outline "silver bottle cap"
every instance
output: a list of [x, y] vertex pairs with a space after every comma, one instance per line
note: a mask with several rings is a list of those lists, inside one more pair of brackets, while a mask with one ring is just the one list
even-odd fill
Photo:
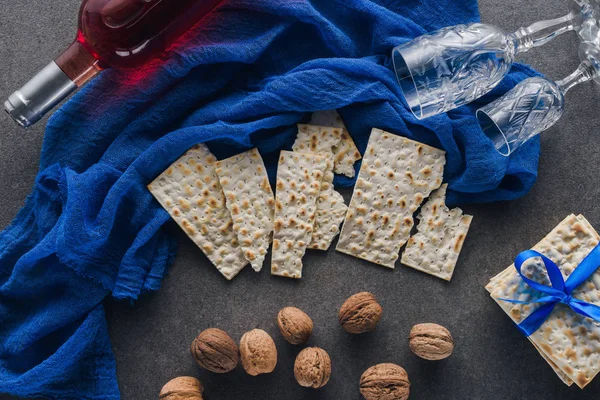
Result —
[[77, 88], [71, 80], [58, 66], [53, 60], [43, 69], [20, 89], [12, 94], [4, 104], [4, 107], [8, 114], [20, 125], [24, 127], [29, 127], [41, 119], [44, 115], [58, 104]]

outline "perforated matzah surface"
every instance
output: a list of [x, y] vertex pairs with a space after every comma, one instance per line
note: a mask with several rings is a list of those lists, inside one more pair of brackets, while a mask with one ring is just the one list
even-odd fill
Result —
[[433, 193], [421, 209], [419, 216], [418, 232], [409, 239], [402, 255], [401, 262], [405, 265], [448, 281], [451, 279], [460, 253], [472, 220], [472, 216], [464, 215], [459, 207], [451, 210], [445, 204], [447, 185], [446, 183]]
[[401, 246], [408, 240], [413, 223], [413, 214], [427, 196], [441, 185], [445, 160], [445, 152], [441, 150], [377, 129], [373, 129], [338, 243], [337, 250], [393, 269]]
[[315, 154], [322, 153], [333, 154], [333, 148], [339, 144], [341, 140], [342, 129], [330, 127], [302, 124], [298, 124], [298, 132], [297, 137], [292, 147], [294, 152]]
[[[543, 354], [580, 387], [587, 385], [600, 370], [600, 323], [579, 315], [563, 304], [557, 304], [549, 317], [535, 333], [528, 337]], [[548, 235], [533, 248], [548, 257], [558, 265], [565, 279], [570, 275], [577, 266], [598, 243], [599, 236], [584, 217], [571, 215], [564, 220]], [[524, 305], [509, 303], [497, 299], [504, 298], [526, 301], [535, 300], [543, 295], [539, 292], [535, 291], [521, 280], [513, 264], [491, 280], [486, 287], [492, 297], [517, 325], [541, 304], [530, 304]], [[572, 295], [577, 298], [600, 306], [600, 271], [597, 270], [590, 278], [573, 291]], [[548, 285], [549, 279], [541, 259], [530, 259], [523, 265], [522, 270], [525, 276], [538, 282]]]
[[149, 185], [148, 189], [171, 216], [217, 268], [227, 279], [232, 279], [248, 262], [244, 257], [236, 235], [232, 230], [233, 222], [231, 216], [225, 205], [225, 198], [215, 168], [217, 160], [204, 144], [199, 144], [189, 150]]
[[227, 207], [231, 214], [233, 221], [233, 229], [237, 236], [245, 257], [251, 264], [255, 271], [260, 271], [268, 249], [273, 228], [273, 223], [275, 199], [262, 158], [257, 149], [248, 151], [218, 162], [216, 166], [216, 171], [224, 191]]
[[333, 148], [334, 158], [334, 172], [338, 174], [342, 174], [352, 178], [355, 176], [354, 164], [361, 159], [361, 155], [349, 133], [343, 121], [336, 110], [326, 110], [313, 113], [310, 124], [324, 126], [342, 128], [342, 135], [340, 143]]
[[327, 163], [324, 157], [316, 155], [282, 151], [280, 156], [277, 174], [276, 197], [274, 232], [271, 271], [273, 275], [295, 278], [302, 278], [302, 258], [311, 239], [315, 217], [316, 205]]
[[341, 137], [341, 130], [337, 128], [315, 126], [311, 125], [299, 125], [297, 138], [293, 146], [294, 151], [305, 153], [316, 154], [327, 158], [327, 168], [321, 184], [321, 192], [317, 201], [317, 207], [313, 233], [309, 247], [310, 249], [327, 250], [330, 246], [335, 237], [339, 234], [339, 228], [344, 218], [347, 208], [342, 197], [333, 187], [334, 174], [333, 149], [335, 145], [340, 143]]
[[335, 237], [340, 233], [340, 227], [345, 217], [348, 208], [345, 203], [342, 195], [334, 189], [329, 192], [321, 193], [317, 202], [317, 211], [315, 227], [309, 248], [323, 251], [328, 250]]

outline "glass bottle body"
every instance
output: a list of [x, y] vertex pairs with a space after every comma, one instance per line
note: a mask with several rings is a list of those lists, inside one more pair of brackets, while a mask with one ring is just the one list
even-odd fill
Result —
[[78, 32], [76, 41], [80, 43], [98, 60], [100, 68], [130, 68], [140, 66], [161, 52], [186, 31], [203, 16], [210, 12], [220, 0], [84, 0], [80, 8]]
[[107, 68], [137, 68], [158, 55], [205, 15], [209, 13], [221, 0], [84, 0], [80, 8], [77, 34], [73, 44], [18, 91], [11, 95], [5, 105], [6, 110], [21, 126], [29, 126], [36, 122], [47, 112], [75, 90], [97, 74], [101, 70]]

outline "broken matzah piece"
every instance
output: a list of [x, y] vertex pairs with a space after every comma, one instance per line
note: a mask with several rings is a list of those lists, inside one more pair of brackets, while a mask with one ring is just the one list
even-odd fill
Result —
[[361, 159], [361, 155], [359, 151], [340, 116], [336, 110], [326, 110], [313, 113], [310, 123], [314, 125], [342, 128], [342, 135], [340, 143], [333, 148], [334, 158], [334, 173], [341, 174], [353, 178], [355, 174], [354, 164]]
[[262, 269], [263, 263], [270, 244], [271, 234], [273, 230], [274, 204], [275, 205], [274, 195], [268, 178], [263, 160], [256, 148], [218, 162], [216, 166], [216, 171], [225, 195], [226, 205], [231, 214], [233, 221], [233, 229], [237, 236], [245, 257], [251, 264], [254, 270], [258, 272]]
[[393, 269], [400, 249], [408, 239], [414, 223], [412, 216], [426, 197], [441, 185], [445, 161], [445, 152], [441, 150], [377, 129], [373, 129], [371, 135], [337, 247], [338, 251], [388, 267]]
[[297, 137], [292, 147], [294, 152], [315, 154], [324, 153], [333, 155], [333, 148], [339, 144], [341, 139], [342, 130], [338, 128], [303, 124], [298, 124], [298, 132]]
[[445, 203], [447, 184], [443, 184], [440, 188], [433, 193], [421, 209], [419, 216], [418, 232], [408, 240], [407, 245], [402, 255], [401, 262], [405, 265], [440, 278], [449, 281], [452, 276], [472, 219], [471, 215], [464, 215], [460, 208], [449, 209]]
[[[581, 389], [588, 384], [600, 370], [600, 323], [573, 312], [568, 306], [559, 303], [537, 331], [528, 338], [550, 364], [565, 383], [569, 384], [572, 379]], [[557, 264], [565, 280], [594, 248], [599, 243], [599, 236], [586, 219], [581, 216], [570, 215], [532, 249], [545, 255]], [[502, 298], [529, 301], [537, 299], [545, 295], [533, 289], [520, 278], [514, 266], [513, 264], [491, 280], [486, 287], [491, 296], [517, 325], [542, 304], [537, 303], [527, 304], [516, 304], [499, 300]], [[572, 297], [600, 306], [600, 271], [596, 270], [592, 276], [573, 291]], [[538, 257], [525, 262], [522, 267], [523, 274], [533, 280], [546, 285], [550, 284], [546, 269]], [[558, 372], [562, 372], [568, 379]]]
[[327, 158], [327, 169], [322, 180], [321, 191], [318, 198], [314, 228], [309, 249], [327, 250], [334, 239], [339, 233], [339, 228], [344, 218], [347, 208], [341, 194], [334, 190], [333, 183], [334, 176], [333, 149], [335, 145], [340, 143], [342, 130], [338, 128], [316, 126], [312, 125], [298, 125], [298, 136], [292, 148], [296, 152], [319, 155]]
[[328, 250], [335, 237], [340, 233], [340, 227], [345, 217], [348, 208], [345, 203], [342, 195], [333, 189], [329, 191], [320, 193], [317, 203], [317, 209], [313, 234], [309, 248], [323, 251]]
[[236, 276], [248, 263], [244, 257], [236, 235], [232, 230], [233, 222], [230, 214], [226, 207], [224, 194], [215, 170], [217, 160], [204, 144], [199, 144], [189, 150], [151, 183], [147, 187], [153, 195], [221, 273], [229, 280]]
[[302, 274], [302, 258], [311, 239], [315, 217], [317, 199], [319, 195], [323, 178], [327, 165], [326, 158], [316, 155], [282, 151], [280, 155], [277, 175], [274, 232], [271, 269], [272, 274], [286, 277], [301, 278]]

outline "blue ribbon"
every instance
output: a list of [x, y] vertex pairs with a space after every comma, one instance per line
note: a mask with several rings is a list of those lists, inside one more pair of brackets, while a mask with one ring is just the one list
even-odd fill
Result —
[[[517, 326], [527, 337], [538, 330], [551, 313], [557, 303], [562, 303], [567, 305], [575, 312], [600, 322], [600, 307], [580, 300], [570, 296], [573, 291], [593, 274], [600, 265], [600, 244], [595, 247], [577, 267], [565, 282], [558, 266], [551, 260], [539, 252], [532, 250], [523, 251], [515, 258], [515, 267], [522, 280], [534, 289], [546, 295], [536, 300], [530, 301], [522, 301], [506, 299], [498, 299], [503, 301], [520, 304], [544, 303]], [[526, 260], [540, 256], [545, 266], [552, 286], [543, 285], [528, 278], [521, 273], [522, 265]]]

